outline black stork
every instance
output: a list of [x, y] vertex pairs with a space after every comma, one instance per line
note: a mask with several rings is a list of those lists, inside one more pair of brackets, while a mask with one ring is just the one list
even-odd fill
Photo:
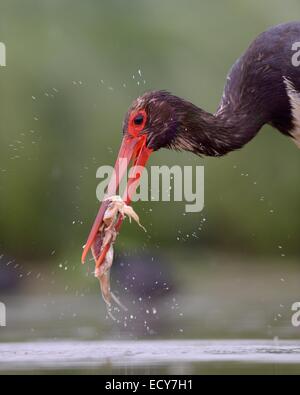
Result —
[[[217, 111], [213, 114], [205, 111], [188, 101], [173, 95], [166, 91], [155, 91], [147, 92], [133, 102], [126, 115], [123, 124], [123, 140], [115, 168], [117, 177], [113, 177], [108, 187], [108, 195], [116, 194], [121, 179], [124, 175], [130, 161], [133, 161], [133, 170], [123, 199], [128, 203], [137, 186], [141, 167], [144, 167], [150, 155], [161, 148], [184, 150], [200, 155], [219, 157], [242, 147], [252, 139], [265, 124], [269, 124], [285, 135], [291, 137], [300, 149], [300, 22], [292, 22], [273, 27], [258, 36], [240, 58], [235, 62], [228, 75], [222, 98]], [[83, 253], [83, 260], [96, 239], [106, 206], [105, 201], [100, 208]], [[97, 263], [100, 264], [106, 254], [105, 250]], [[120, 227], [122, 218], [120, 218], [116, 228]]]

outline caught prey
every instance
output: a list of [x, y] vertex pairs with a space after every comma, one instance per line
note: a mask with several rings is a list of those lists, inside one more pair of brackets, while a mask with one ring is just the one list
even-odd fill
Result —
[[109, 307], [113, 299], [120, 307], [125, 308], [111, 291], [110, 288], [110, 269], [113, 263], [114, 252], [113, 245], [116, 239], [118, 231], [118, 222], [128, 216], [130, 223], [132, 218], [145, 232], [146, 230], [140, 223], [139, 218], [133, 209], [124, 202], [120, 196], [111, 196], [105, 200], [106, 208], [94, 242], [92, 246], [92, 251], [94, 259], [96, 263], [95, 272], [95, 277], [99, 279], [102, 295], [104, 300]]

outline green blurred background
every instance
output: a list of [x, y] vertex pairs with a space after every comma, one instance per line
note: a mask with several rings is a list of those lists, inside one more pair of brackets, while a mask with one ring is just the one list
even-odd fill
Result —
[[[95, 192], [97, 184], [96, 171], [100, 165], [113, 164], [120, 144], [122, 119], [132, 100], [146, 90], [166, 89], [212, 112], [217, 108], [228, 70], [255, 37], [270, 26], [299, 18], [300, 7], [298, 0], [198, 1], [118, 0], [103, 1], [39, 0], [0, 0], [0, 40], [7, 45], [7, 67], [0, 67], [1, 104], [0, 109], [0, 252], [2, 265], [16, 273], [22, 286], [22, 296], [34, 297], [36, 289], [53, 299], [53, 294], [62, 294], [71, 298], [76, 294], [93, 295], [99, 293], [93, 277], [85, 278], [86, 268], [80, 266], [81, 251], [98, 208]], [[231, 281], [244, 281], [228, 302], [238, 301], [247, 285], [250, 300], [257, 291], [260, 296], [253, 303], [258, 306], [269, 291], [280, 299], [274, 303], [279, 309], [281, 290], [288, 301], [297, 298], [300, 250], [299, 240], [300, 228], [299, 204], [300, 198], [299, 168], [300, 162], [299, 151], [291, 141], [269, 127], [265, 127], [253, 141], [240, 151], [219, 159], [209, 159], [163, 150], [152, 156], [150, 164], [205, 165], [205, 208], [202, 213], [185, 214], [184, 203], [138, 202], [135, 207], [148, 231], [148, 237], [134, 225], [125, 224], [116, 247], [120, 253], [163, 255], [170, 264], [169, 269], [179, 287], [178, 295], [194, 293], [196, 301], [215, 294], [222, 300], [233, 289]], [[285, 270], [289, 270], [291, 283], [282, 288]], [[264, 283], [267, 288], [253, 291], [258, 282]], [[212, 286], [205, 294], [203, 289], [208, 280]], [[211, 335], [211, 327], [208, 323], [205, 335]], [[290, 307], [288, 303], [286, 313], [288, 321]]]

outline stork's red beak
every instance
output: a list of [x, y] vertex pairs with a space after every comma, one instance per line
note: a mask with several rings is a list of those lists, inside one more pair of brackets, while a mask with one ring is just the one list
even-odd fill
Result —
[[[123, 139], [115, 165], [114, 172], [108, 186], [106, 197], [109, 197], [117, 194], [121, 181], [125, 175], [130, 163], [134, 163], [130, 172], [126, 188], [123, 197], [126, 204], [130, 204], [130, 203], [138, 185], [141, 175], [141, 170], [143, 169], [153, 150], [148, 148], [146, 144], [146, 135], [133, 136], [131, 135], [126, 135]], [[94, 243], [105, 213], [108, 203], [107, 201], [103, 201], [101, 205], [85, 245], [82, 257], [82, 262], [83, 264], [89, 251]], [[106, 246], [101, 253], [101, 254], [97, 261], [97, 267], [102, 263], [110, 246]], [[122, 222], [122, 218], [120, 218], [116, 226], [117, 232], [120, 227]]]

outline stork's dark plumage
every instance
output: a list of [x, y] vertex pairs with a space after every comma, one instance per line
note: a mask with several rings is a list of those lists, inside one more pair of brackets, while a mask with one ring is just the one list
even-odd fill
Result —
[[[221, 156], [242, 147], [254, 137], [264, 124], [270, 124], [284, 134], [291, 137], [300, 148], [300, 22], [293, 22], [271, 28], [257, 37], [242, 56], [235, 63], [229, 73], [222, 98], [216, 113], [210, 114], [187, 101], [164, 91], [148, 92], [134, 101], [127, 113], [123, 125], [124, 137], [115, 168], [118, 175], [117, 180], [113, 177], [108, 187], [108, 195], [114, 195], [130, 161], [134, 159], [134, 165], [124, 197], [125, 202], [129, 203], [137, 185], [141, 167], [145, 165], [151, 153], [161, 148], [166, 148], [189, 151], [198, 155]], [[83, 260], [96, 238], [106, 208], [105, 201], [100, 209], [85, 247]], [[99, 259], [106, 255], [105, 250]], [[116, 227], [120, 226], [121, 218]]]
[[147, 133], [147, 147], [155, 150], [162, 148], [171, 148], [179, 150], [186, 150], [199, 154], [214, 156], [220, 156], [241, 147], [253, 138], [264, 124], [270, 124], [286, 135], [293, 137], [296, 143], [300, 146], [300, 67], [293, 65], [292, 60], [295, 53], [294, 44], [300, 41], [300, 22], [294, 22], [274, 27], [259, 35], [240, 58], [235, 63], [229, 73], [223, 95], [218, 109], [215, 114], [208, 113], [189, 102], [164, 91], [149, 92], [138, 98], [131, 106], [124, 121], [123, 130], [126, 135], [130, 129], [129, 120], [132, 119], [132, 114], [136, 114], [141, 123], [140, 109], [145, 111], [147, 120], [141, 133]]

